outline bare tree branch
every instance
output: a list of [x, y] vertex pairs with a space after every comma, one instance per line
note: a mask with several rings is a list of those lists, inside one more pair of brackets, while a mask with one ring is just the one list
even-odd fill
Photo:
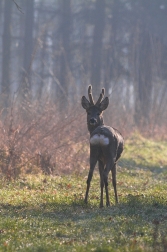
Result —
[[15, 4], [18, 10], [23, 14], [25, 13], [23, 12], [21, 7], [15, 2], [15, 0], [12, 1], [15, 3]]

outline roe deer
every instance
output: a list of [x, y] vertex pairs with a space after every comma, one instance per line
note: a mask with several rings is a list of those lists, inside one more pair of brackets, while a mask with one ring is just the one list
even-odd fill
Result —
[[120, 157], [123, 150], [124, 141], [122, 135], [115, 129], [111, 127], [104, 125], [103, 118], [103, 111], [109, 106], [109, 101], [108, 97], [104, 97], [104, 88], [103, 88], [98, 100], [94, 103], [92, 92], [92, 88], [90, 85], [88, 88], [88, 92], [89, 102], [84, 95], [81, 101], [82, 107], [86, 110], [87, 114], [87, 123], [88, 129], [90, 133], [90, 168], [87, 181], [87, 187], [85, 197], [85, 203], [87, 203], [90, 184], [93, 174], [94, 169], [98, 160], [99, 167], [100, 179], [101, 192], [100, 203], [100, 207], [103, 207], [103, 189], [105, 184], [106, 198], [106, 206], [110, 205], [108, 190], [108, 175], [111, 169], [112, 175], [112, 183], [114, 188], [115, 196], [115, 200], [118, 204], [118, 199], [116, 185], [116, 162]]

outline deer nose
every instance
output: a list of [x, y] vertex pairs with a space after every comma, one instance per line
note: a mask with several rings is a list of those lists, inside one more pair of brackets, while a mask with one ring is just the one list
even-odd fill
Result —
[[90, 124], [94, 124], [98, 121], [94, 118], [91, 118], [90, 120]]

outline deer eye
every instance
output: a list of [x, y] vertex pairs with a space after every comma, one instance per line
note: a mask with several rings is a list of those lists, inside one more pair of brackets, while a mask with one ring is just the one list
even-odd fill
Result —
[[86, 113], [89, 115], [90, 115], [90, 112]]
[[100, 114], [101, 113], [97, 113], [98, 117]]

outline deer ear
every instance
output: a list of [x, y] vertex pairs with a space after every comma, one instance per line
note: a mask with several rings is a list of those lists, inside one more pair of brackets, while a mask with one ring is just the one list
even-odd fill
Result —
[[109, 104], [109, 100], [107, 96], [99, 105], [99, 107], [101, 111], [105, 110], [108, 106]]
[[83, 96], [81, 100], [82, 107], [87, 110], [90, 106], [91, 106], [89, 101], [87, 100], [85, 96]]

